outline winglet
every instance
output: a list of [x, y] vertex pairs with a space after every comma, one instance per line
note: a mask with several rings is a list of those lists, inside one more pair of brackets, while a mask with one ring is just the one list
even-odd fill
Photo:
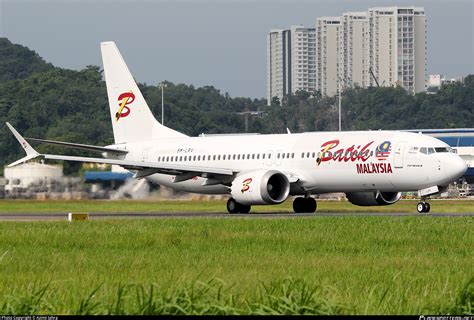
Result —
[[20, 135], [10, 123], [6, 122], [6, 124], [25, 151], [27, 155], [24, 157], [8, 165], [7, 167], [12, 167], [19, 164], [27, 161], [37, 157], [41, 155]]

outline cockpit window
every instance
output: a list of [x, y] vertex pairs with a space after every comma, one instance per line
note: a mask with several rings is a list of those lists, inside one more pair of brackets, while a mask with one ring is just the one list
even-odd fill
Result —
[[425, 154], [442, 153], [456, 153], [456, 150], [455, 150], [450, 147], [434, 147], [436, 148], [428, 147], [421, 147], [420, 149], [419, 147], [419, 152]]

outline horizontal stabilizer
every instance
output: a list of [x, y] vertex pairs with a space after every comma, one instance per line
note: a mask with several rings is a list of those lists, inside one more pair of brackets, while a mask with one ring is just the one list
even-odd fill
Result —
[[7, 127], [8, 127], [18, 141], [25, 151], [26, 152], [26, 156], [8, 165], [8, 167], [12, 167], [19, 164], [35, 158], [41, 155], [34, 149], [31, 146], [16, 130], [9, 122], [6, 122]]
[[91, 145], [82, 144], [66, 142], [58, 141], [48, 140], [33, 138], [25, 138], [26, 140], [61, 146], [69, 148], [85, 150], [90, 151], [103, 153], [104, 152], [120, 154], [126, 154], [129, 152], [125, 150], [111, 148], [107, 147], [103, 147]]

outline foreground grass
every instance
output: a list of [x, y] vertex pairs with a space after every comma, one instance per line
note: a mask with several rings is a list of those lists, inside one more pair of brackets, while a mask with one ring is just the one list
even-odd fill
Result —
[[[202, 212], [221, 213], [226, 212], [226, 201], [222, 200], [200, 201], [131, 201], [123, 200], [119, 201], [97, 200], [70, 200], [58, 201], [54, 200], [48, 201], [24, 200], [0, 200], [0, 213], [25, 213], [30, 212], [35, 213], [58, 212]], [[402, 200], [393, 205], [387, 206], [361, 207], [353, 205], [346, 201], [330, 201], [318, 200], [318, 212], [352, 212], [356, 213], [371, 212], [416, 212], [416, 205], [417, 201], [411, 200]], [[453, 213], [472, 212], [474, 209], [474, 201], [470, 200], [431, 200], [431, 211], [441, 213]], [[277, 212], [292, 212], [292, 201], [289, 200], [282, 204], [274, 206], [252, 206], [252, 213]]]
[[473, 262], [474, 246], [474, 217], [421, 217], [308, 217], [276, 219], [238, 219], [214, 218], [142, 220], [115, 220], [68, 223], [64, 222], [0, 223], [0, 314], [52, 313], [57, 314], [336, 314], [343, 313], [382, 314], [472, 313], [474, 302]]

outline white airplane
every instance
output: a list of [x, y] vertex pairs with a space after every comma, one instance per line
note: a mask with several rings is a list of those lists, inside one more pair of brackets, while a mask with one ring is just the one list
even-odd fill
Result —
[[28, 138], [28, 140], [93, 151], [101, 153], [103, 158], [40, 154], [8, 123], [7, 124], [28, 155], [8, 166], [13, 166], [37, 157], [48, 159], [119, 165], [133, 172], [135, 178], [142, 178], [173, 189], [200, 194], [225, 194], [231, 196], [227, 203], [228, 213], [248, 213], [253, 205], [270, 205], [282, 203], [290, 196], [297, 196], [293, 203], [293, 210], [298, 213], [316, 211], [316, 201], [311, 195], [333, 192], [344, 192], [351, 203], [361, 206], [389, 205], [399, 201], [402, 191], [418, 191], [422, 201], [417, 205], [417, 212], [427, 212], [431, 209], [426, 197], [446, 190], [447, 185], [464, 174], [467, 168], [466, 163], [444, 142], [421, 134], [392, 131], [313, 132], [294, 134], [242, 135], [225, 135], [190, 137], [162, 125], [155, 119], [114, 42], [101, 42], [101, 48], [115, 144], [104, 147]]

